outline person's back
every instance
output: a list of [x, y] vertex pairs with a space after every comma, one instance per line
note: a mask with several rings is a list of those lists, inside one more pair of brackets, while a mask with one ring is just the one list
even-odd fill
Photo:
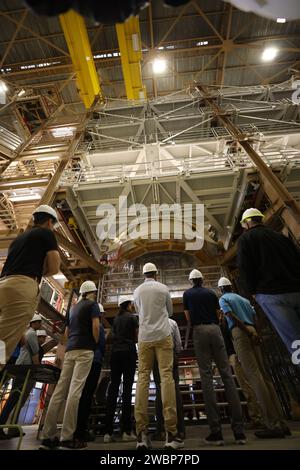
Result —
[[52, 250], [57, 250], [57, 243], [53, 232], [47, 228], [37, 226], [28, 229], [14, 240], [10, 246], [9, 249], [7, 258], [2, 270], [1, 277], [16, 275], [22, 275], [36, 278], [40, 281], [43, 273], [44, 261], [48, 252]]
[[167, 318], [172, 314], [172, 306], [168, 289], [165, 285], [153, 279], [146, 279], [144, 283], [137, 288], [134, 293], [134, 299], [139, 315], [139, 341], [157, 341], [170, 335], [170, 326]]
[[136, 331], [138, 327], [138, 323], [136, 317], [130, 312], [125, 311], [121, 311], [115, 318], [113, 323], [112, 334], [112, 352], [128, 352], [126, 351], [136, 352]]
[[238, 263], [241, 279], [245, 283], [252, 293], [277, 294], [283, 293], [300, 292], [300, 252], [293, 242], [281, 233], [276, 232], [261, 224], [249, 228], [239, 239], [238, 252]]
[[[231, 311], [243, 322], [247, 325], [255, 325], [255, 312], [248, 299], [245, 298], [233, 292], [225, 292], [219, 300], [220, 306], [225, 314], [229, 311]], [[234, 321], [227, 316], [226, 318], [230, 329], [234, 326]]]
[[191, 325], [198, 325], [204, 323], [214, 323], [218, 324], [217, 310], [219, 309], [218, 299], [215, 293], [209, 289], [199, 285], [200, 286], [195, 286], [185, 291], [183, 296], [184, 308], [190, 312]]
[[99, 308], [96, 301], [88, 299], [83, 299], [71, 308], [67, 324], [69, 329], [68, 336], [68, 340], [66, 348], [66, 352], [72, 350], [83, 349], [95, 351], [96, 345], [94, 338], [93, 339], [92, 320], [93, 316], [99, 316]]

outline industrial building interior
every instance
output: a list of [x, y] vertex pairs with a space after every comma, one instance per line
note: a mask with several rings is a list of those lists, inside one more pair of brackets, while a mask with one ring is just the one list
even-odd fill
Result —
[[[85, 280], [93, 280], [98, 288], [98, 300], [105, 307], [102, 323], [108, 336], [118, 309], [120, 295], [130, 295], [143, 280], [143, 263], [154, 262], [159, 269], [159, 280], [169, 287], [182, 342], [179, 364], [179, 375], [186, 428], [185, 448], [203, 450], [201, 439], [208, 430], [199, 371], [193, 347], [192, 333], [185, 316], [182, 300], [183, 292], [190, 287], [189, 272], [195, 267], [203, 273], [204, 285], [219, 294], [217, 286], [220, 276], [229, 277], [242, 295], [236, 264], [237, 244], [243, 230], [240, 224], [241, 215], [248, 208], [255, 207], [264, 213], [264, 224], [288, 236], [297, 244], [300, 238], [300, 100], [296, 85], [300, 86], [300, 11], [297, 19], [271, 18], [241, 9], [231, 2], [219, 0], [197, 0], [177, 2], [178, 6], [171, 6], [162, 0], [152, 0], [134, 16], [121, 23], [99, 21], [72, 10], [51, 15], [41, 15], [21, 0], [0, 0], [0, 269], [4, 265], [11, 242], [29, 226], [34, 208], [44, 204], [54, 207], [60, 222], [55, 232], [61, 259], [60, 273], [41, 281], [38, 312], [42, 317], [42, 327], [47, 333], [47, 350], [42, 363], [61, 365], [65, 347], [60, 342], [64, 331], [66, 314], [78, 298], [78, 289]], [[99, 206], [115, 208], [117, 222], [125, 199], [127, 205], [204, 205], [203, 248], [186, 250], [187, 237], [165, 236], [160, 226], [157, 238], [131, 237], [127, 230], [102, 238]], [[280, 338], [260, 309], [257, 313], [262, 326], [265, 358], [285, 416], [293, 435], [281, 440], [256, 440], [253, 431], [247, 431], [247, 450], [300, 449], [300, 368], [293, 364]], [[25, 436], [0, 442], [0, 450], [36, 449], [41, 436], [51, 385], [37, 382], [19, 416]], [[135, 449], [135, 442], [103, 444], [103, 416], [105, 412], [105, 384], [109, 384], [109, 361], [104, 357], [100, 381], [94, 401], [89, 423], [95, 439], [88, 443], [88, 450]], [[230, 432], [230, 417], [223, 384], [216, 369], [214, 381], [227, 449], [235, 449]], [[150, 426], [155, 424], [155, 384], [150, 385], [149, 406]], [[245, 419], [249, 419], [246, 399], [236, 381]], [[0, 412], [9, 393], [9, 381], [2, 388]], [[119, 416], [117, 412], [114, 426], [118, 429]], [[132, 397], [134, 406], [136, 377]], [[170, 226], [175, 227], [175, 215]]]

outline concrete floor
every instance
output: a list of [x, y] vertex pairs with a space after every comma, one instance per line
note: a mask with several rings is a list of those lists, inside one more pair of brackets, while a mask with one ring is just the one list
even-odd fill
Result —
[[[187, 426], [186, 431], [187, 437], [185, 441], [185, 449], [188, 450], [218, 450], [280, 450], [300, 450], [300, 422], [289, 422], [290, 427], [293, 432], [292, 436], [284, 439], [263, 440], [255, 438], [253, 431], [247, 431], [248, 444], [241, 446], [235, 445], [229, 424], [223, 426], [223, 432], [225, 443], [225, 447], [207, 446], [201, 440], [208, 435], [208, 427], [204, 425], [200, 425]], [[94, 442], [88, 444], [87, 450], [131, 450], [135, 449], [135, 443], [126, 443], [118, 442], [111, 444], [103, 444], [103, 436], [99, 436]], [[23, 429], [26, 434], [23, 439], [21, 447], [22, 450], [33, 450], [38, 448], [39, 443], [36, 439], [37, 431], [37, 426], [24, 426]], [[0, 441], [0, 450], [12, 450], [16, 449], [17, 443], [17, 439], [13, 439], [8, 441]], [[153, 442], [153, 447], [158, 449], [163, 447], [163, 442]]]

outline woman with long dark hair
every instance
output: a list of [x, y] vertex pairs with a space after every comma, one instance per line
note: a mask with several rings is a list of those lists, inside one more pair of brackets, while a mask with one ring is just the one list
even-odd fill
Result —
[[126, 442], [135, 440], [136, 436], [133, 434], [131, 408], [132, 389], [136, 367], [137, 354], [136, 351], [136, 345], [138, 324], [137, 319], [133, 314], [133, 303], [130, 297], [125, 296], [121, 296], [118, 304], [120, 308], [118, 315], [114, 319], [112, 330], [112, 348], [110, 364], [111, 368], [111, 381], [108, 392], [107, 405], [106, 425], [104, 439], [105, 443], [113, 442], [113, 423], [122, 375], [123, 377], [122, 410], [121, 426], [122, 440]]

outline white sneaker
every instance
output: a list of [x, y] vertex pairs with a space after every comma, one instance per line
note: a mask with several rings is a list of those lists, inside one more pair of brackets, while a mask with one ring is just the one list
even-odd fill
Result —
[[169, 432], [168, 431], [166, 439], [165, 448], [180, 449], [182, 449], [184, 446], [184, 442], [178, 435], [174, 436]]
[[150, 442], [148, 436], [146, 432], [142, 432], [137, 436], [137, 440], [136, 449], [148, 449], [150, 446]]
[[113, 436], [107, 433], [104, 436], [103, 442], [105, 443], [109, 443], [114, 442], [113, 437]]
[[129, 434], [125, 432], [124, 432], [122, 436], [122, 441], [125, 442], [132, 442], [137, 440], [136, 436], [132, 431], [131, 434]]

